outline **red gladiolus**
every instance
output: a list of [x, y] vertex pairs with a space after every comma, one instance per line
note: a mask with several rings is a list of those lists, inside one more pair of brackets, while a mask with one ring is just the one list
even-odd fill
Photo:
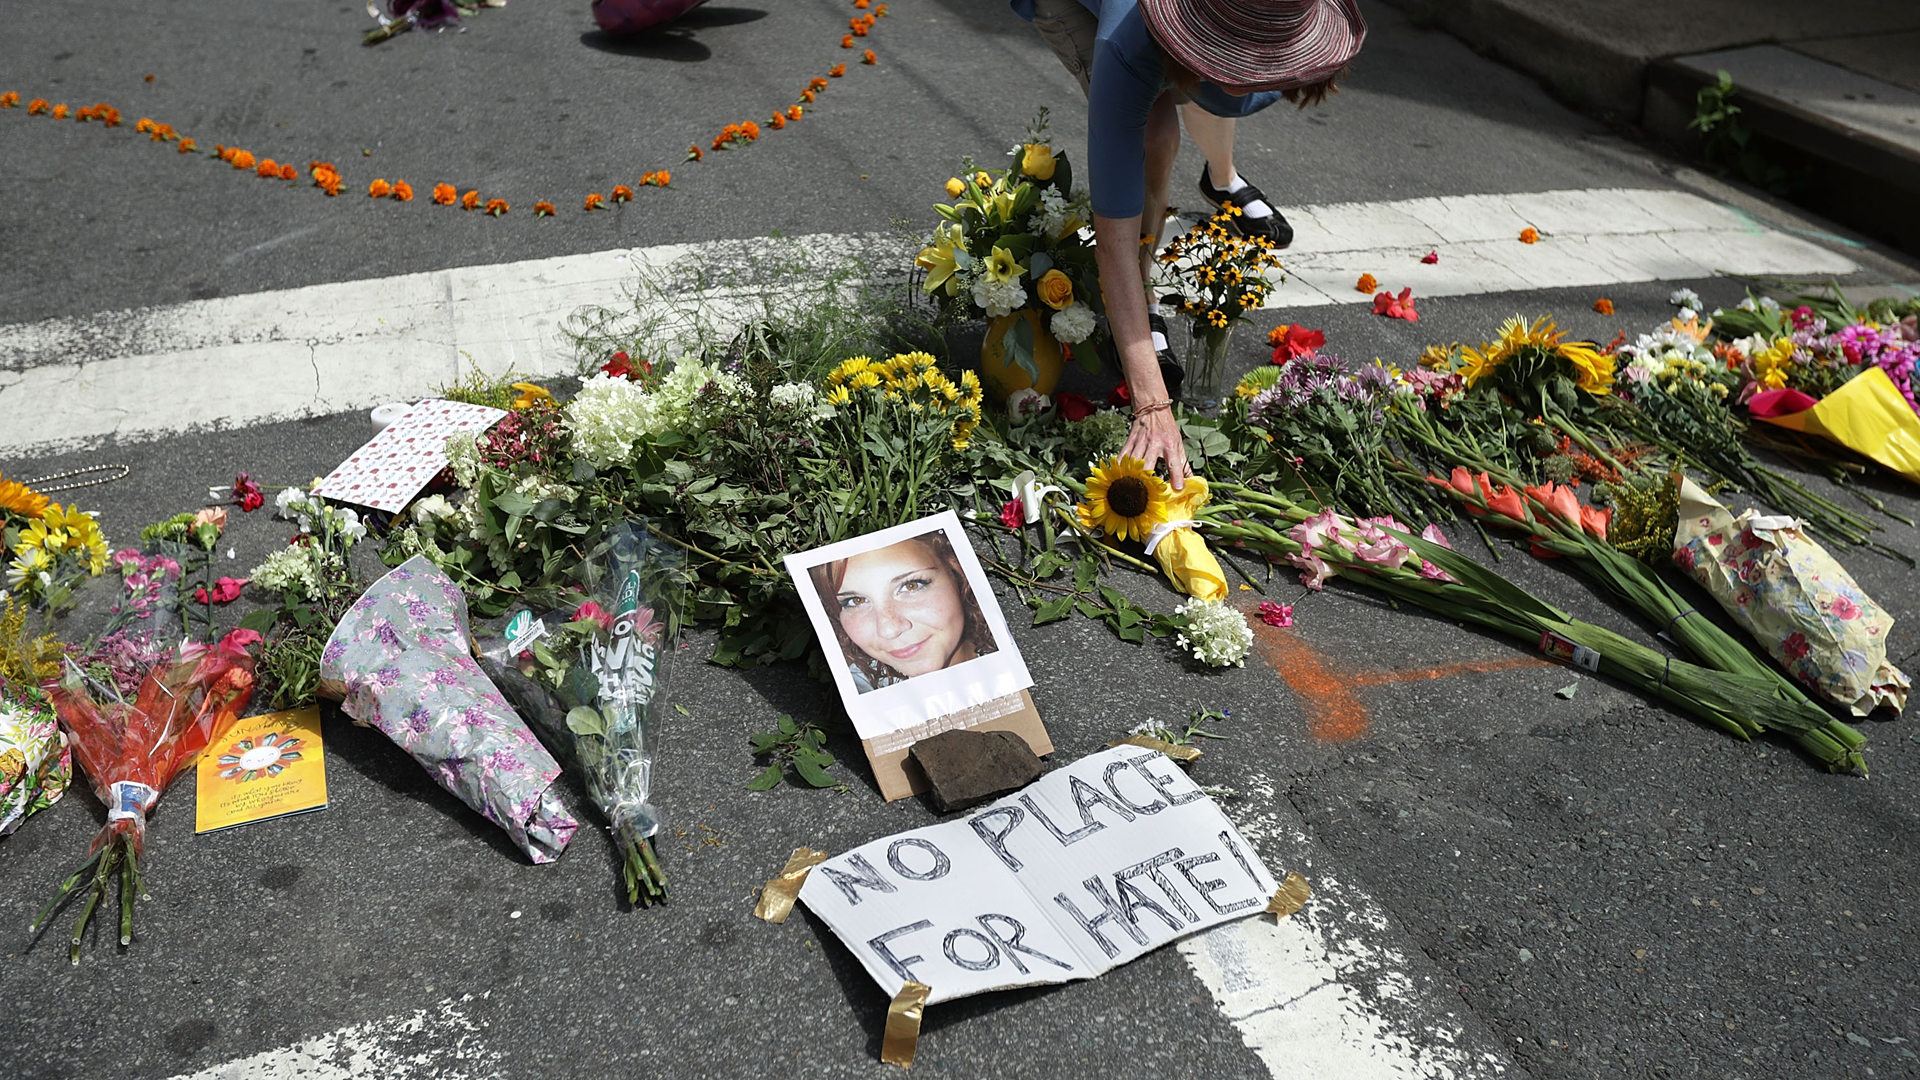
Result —
[[1524, 488], [1525, 494], [1542, 504], [1557, 517], [1577, 527], [1581, 525], [1581, 505], [1573, 488], [1559, 486], [1549, 482], [1541, 486]]
[[250, 579], [237, 579], [229, 577], [221, 577], [210, 592], [205, 586], [197, 587], [194, 594], [195, 602], [203, 605], [214, 604], [228, 604], [239, 597], [243, 587]]
[[1290, 324], [1276, 329], [1269, 337], [1274, 347], [1272, 362], [1277, 365], [1283, 365], [1292, 360], [1314, 355], [1318, 348], [1325, 346], [1326, 338], [1324, 331], [1308, 329], [1296, 324]]
[[1496, 493], [1492, 488], [1489, 479], [1485, 474], [1480, 474], [1477, 478], [1483, 497], [1490, 511], [1520, 521], [1530, 520], [1520, 493], [1502, 485]]
[[1078, 422], [1091, 416], [1096, 411], [1096, 407], [1090, 399], [1076, 393], [1065, 392], [1055, 395], [1055, 409], [1062, 418], [1070, 422]]
[[1582, 504], [1580, 508], [1580, 522], [1583, 529], [1600, 539], [1606, 539], [1613, 511], [1611, 508], [1601, 509]]

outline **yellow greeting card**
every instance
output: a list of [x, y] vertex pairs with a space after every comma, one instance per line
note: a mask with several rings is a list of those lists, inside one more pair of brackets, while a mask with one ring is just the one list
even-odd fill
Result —
[[276, 817], [325, 808], [328, 803], [318, 707], [307, 708], [243, 718], [201, 752], [197, 765], [197, 833], [205, 833]]

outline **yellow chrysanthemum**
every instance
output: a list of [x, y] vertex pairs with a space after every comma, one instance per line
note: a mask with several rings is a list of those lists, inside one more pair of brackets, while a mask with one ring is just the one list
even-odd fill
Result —
[[21, 483], [0, 477], [0, 514], [13, 514], [24, 518], [35, 519], [41, 517], [50, 503], [49, 499]]
[[1136, 458], [1119, 456], [1094, 467], [1088, 480], [1085, 494], [1077, 509], [1080, 524], [1087, 529], [1099, 529], [1120, 540], [1135, 539], [1144, 540], [1156, 525], [1168, 520], [1169, 489], [1166, 483], [1147, 469], [1144, 462]]
[[856, 390], [875, 388], [880, 386], [882, 381], [879, 373], [869, 368], [861, 370], [850, 379], [847, 385]]
[[833, 386], [844, 385], [871, 366], [873, 362], [868, 356], [856, 356], [842, 362], [828, 376], [828, 383]]
[[43, 515], [29, 524], [21, 535], [19, 549], [22, 554], [35, 549], [45, 552], [50, 559], [66, 552], [72, 552], [84, 557], [91, 575], [98, 575], [104, 569], [107, 559], [107, 545], [98, 524], [92, 516], [73, 507], [64, 507], [50, 503]]
[[830, 405], [839, 406], [848, 404], [852, 398], [846, 385], [833, 386], [824, 396], [825, 402]]

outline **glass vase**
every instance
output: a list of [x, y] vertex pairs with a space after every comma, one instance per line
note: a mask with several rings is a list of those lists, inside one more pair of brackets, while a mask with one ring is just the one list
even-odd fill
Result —
[[1190, 344], [1187, 353], [1187, 368], [1181, 396], [1190, 408], [1211, 409], [1218, 406], [1227, 389], [1227, 360], [1233, 329], [1232, 325], [1222, 328], [1196, 321], [1190, 324]]

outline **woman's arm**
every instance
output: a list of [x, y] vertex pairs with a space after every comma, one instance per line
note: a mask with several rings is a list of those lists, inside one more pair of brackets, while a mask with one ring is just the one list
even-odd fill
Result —
[[1122, 453], [1143, 460], [1150, 469], [1164, 462], [1173, 486], [1178, 491], [1191, 473], [1186, 458], [1182, 436], [1170, 408], [1159, 404], [1169, 402], [1148, 324], [1144, 282], [1139, 251], [1141, 216], [1117, 219], [1094, 214], [1096, 253], [1104, 302], [1117, 353], [1137, 416]]

